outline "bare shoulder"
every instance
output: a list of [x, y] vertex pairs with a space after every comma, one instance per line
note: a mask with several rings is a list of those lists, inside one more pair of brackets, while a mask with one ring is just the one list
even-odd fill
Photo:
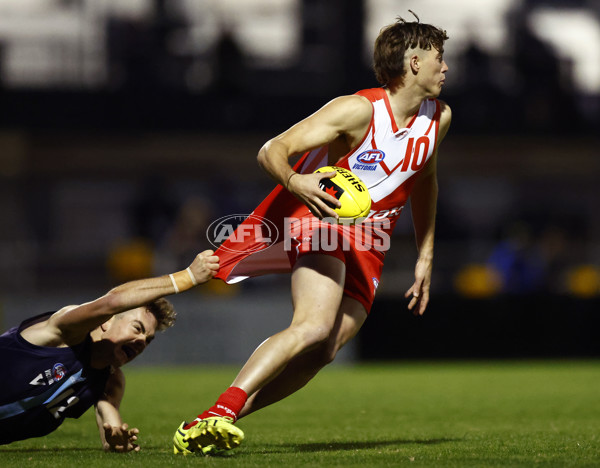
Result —
[[55, 333], [61, 335], [64, 339], [64, 334], [67, 328], [65, 326], [65, 322], [68, 322], [70, 315], [79, 308], [82, 306], [80, 305], [70, 305], [62, 308], [51, 316], [49, 318], [46, 326], [51, 329], [55, 331]]
[[50, 318], [50, 322], [53, 323], [59, 323], [65, 315], [77, 308], [81, 306], [79, 305], [69, 305], [64, 307], [63, 307], [53, 314]]
[[316, 113], [317, 119], [313, 122], [322, 124], [335, 130], [335, 136], [345, 135], [352, 145], [363, 137], [371, 121], [373, 114], [373, 108], [372, 104], [367, 98], [357, 95], [344, 95], [333, 99]]
[[298, 154], [330, 143], [342, 136], [352, 142], [363, 137], [370, 123], [373, 113], [373, 108], [369, 100], [361, 96], [355, 95], [345, 95], [334, 98], [312, 114], [268, 142], [264, 148], [268, 148], [275, 142], [283, 145], [288, 155]]
[[29, 342], [35, 345], [40, 346], [56, 347], [66, 345], [61, 328], [61, 318], [70, 311], [78, 307], [77, 305], [72, 305], [64, 307], [46, 319], [35, 323], [21, 331], [21, 336]]
[[330, 101], [324, 108], [334, 108], [338, 112], [345, 115], [346, 118], [352, 118], [361, 121], [370, 121], [373, 113], [373, 107], [371, 102], [363, 96], [357, 95], [343, 95], [345, 96], [340, 96]]
[[100, 298], [94, 301], [82, 304], [65, 306], [50, 316], [47, 320], [38, 323], [30, 327], [22, 332], [22, 336], [32, 343], [41, 346], [48, 346], [52, 347], [65, 346], [72, 346], [80, 343], [85, 339], [89, 332], [98, 326], [93, 320], [96, 309], [103, 309], [104, 298]]
[[372, 104], [370, 100], [363, 96], [358, 94], [351, 95], [345, 95], [339, 96], [333, 99], [330, 103], [337, 103], [335, 104], [351, 107], [358, 111], [362, 110], [370, 112], [372, 109]]

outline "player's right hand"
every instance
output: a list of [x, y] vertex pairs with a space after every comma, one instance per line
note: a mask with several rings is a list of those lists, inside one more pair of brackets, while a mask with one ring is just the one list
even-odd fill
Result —
[[196, 256], [189, 268], [194, 276], [198, 284], [207, 282], [215, 276], [219, 269], [219, 257], [215, 255], [213, 250], [205, 250]]
[[320, 181], [324, 178], [333, 178], [337, 173], [333, 170], [332, 172], [316, 173], [295, 175], [289, 179], [287, 189], [303, 203], [307, 206], [313, 215], [320, 219], [328, 217], [338, 219], [338, 215], [330, 206], [341, 207], [340, 202], [333, 196], [324, 192], [319, 185]]

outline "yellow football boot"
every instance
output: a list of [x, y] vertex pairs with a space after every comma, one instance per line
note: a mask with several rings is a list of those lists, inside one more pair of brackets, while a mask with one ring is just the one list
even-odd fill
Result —
[[233, 424], [233, 419], [228, 417], [211, 417], [200, 420], [193, 426], [185, 430], [186, 422], [182, 422], [180, 426], [175, 433], [173, 438], [174, 454], [180, 454], [201, 453], [205, 455], [213, 455], [226, 450], [230, 450], [239, 446], [244, 438], [244, 432]]

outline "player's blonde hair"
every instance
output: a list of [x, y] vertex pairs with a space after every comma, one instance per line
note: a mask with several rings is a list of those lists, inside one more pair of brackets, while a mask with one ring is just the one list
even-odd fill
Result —
[[149, 303], [145, 306], [148, 311], [154, 315], [157, 321], [156, 331], [163, 331], [173, 326], [176, 320], [176, 313], [172, 304], [166, 298], [161, 298]]
[[406, 72], [404, 61], [406, 51], [417, 47], [427, 51], [433, 47], [442, 54], [444, 41], [448, 39], [446, 31], [429, 24], [420, 23], [418, 18], [413, 12], [409, 10], [416, 18], [416, 22], [408, 22], [399, 16], [396, 22], [382, 29], [375, 42], [373, 66], [376, 78], [381, 85], [390, 85], [395, 80], [401, 86]]

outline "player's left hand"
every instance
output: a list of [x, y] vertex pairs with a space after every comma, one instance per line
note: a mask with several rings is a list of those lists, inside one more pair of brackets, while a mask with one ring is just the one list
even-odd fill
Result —
[[408, 307], [409, 310], [413, 311], [413, 315], [423, 315], [428, 304], [429, 300], [432, 269], [432, 261], [419, 258], [415, 268], [415, 283], [409, 288], [405, 294], [406, 298], [411, 298]]
[[112, 426], [108, 423], [104, 423], [103, 426], [106, 444], [105, 449], [109, 451], [119, 452], [123, 453], [133, 451], [139, 451], [140, 449], [139, 445], [135, 444], [139, 430], [136, 428], [129, 429], [128, 424], [123, 424], [120, 426]]

